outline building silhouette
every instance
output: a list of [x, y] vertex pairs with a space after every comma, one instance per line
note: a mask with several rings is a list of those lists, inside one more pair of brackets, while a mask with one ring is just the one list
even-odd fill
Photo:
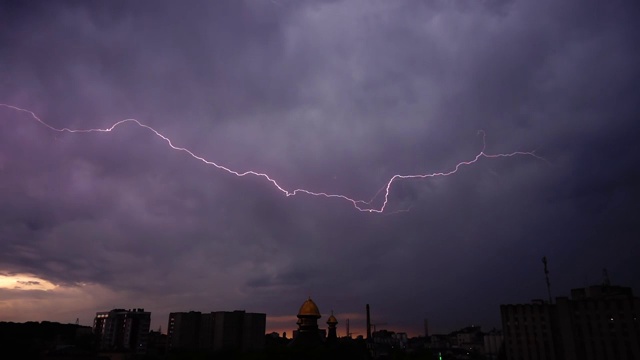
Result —
[[150, 358], [163, 356], [166, 352], [167, 346], [167, 335], [162, 333], [160, 328], [158, 331], [150, 331], [148, 335], [147, 356], [151, 357]]
[[225, 312], [225, 311], [206, 313], [190, 311], [192, 312], [178, 312], [170, 313], [168, 325], [168, 351], [182, 350], [225, 351], [247, 351], [260, 350], [264, 348], [266, 325], [266, 314], [260, 313], [249, 313], [242, 311]]
[[114, 310], [103, 312], [97, 312], [94, 320], [93, 331], [96, 337], [98, 349], [102, 351], [116, 351], [133, 352], [142, 354], [146, 353], [148, 337], [150, 325], [150, 313], [140, 309], [127, 310], [121, 309], [112, 309]]
[[555, 306], [541, 300], [535, 300], [529, 304], [517, 304], [501, 305], [501, 313], [506, 354], [508, 359], [533, 359], [552, 360], [559, 359], [558, 348], [558, 332], [556, 327], [557, 317]]
[[[202, 314], [199, 312], [191, 311], [189, 312], [178, 312], [170, 313], [167, 331], [167, 345], [169, 350], [177, 349], [192, 350], [198, 349], [201, 342], [201, 326]], [[211, 336], [210, 342], [213, 342], [213, 336]]]
[[484, 354], [487, 360], [491, 360], [498, 359], [501, 354], [502, 354], [504, 349], [503, 345], [504, 339], [502, 331], [496, 329], [492, 329], [492, 330], [484, 334], [483, 338], [484, 346]]
[[[484, 333], [481, 326], [474, 325], [470, 325], [446, 334], [431, 334], [428, 338], [424, 337], [424, 347], [429, 349], [434, 354], [439, 354], [446, 358], [450, 358], [473, 359], [477, 358], [490, 359], [497, 358], [499, 350], [502, 344], [502, 339], [498, 336], [495, 337], [491, 334], [497, 334], [496, 330], [488, 333]], [[494, 353], [488, 351], [487, 342], [492, 343], [498, 349]], [[402, 344], [396, 344], [395, 347], [402, 347]]]
[[294, 332], [293, 339], [290, 344], [291, 347], [296, 348], [318, 348], [323, 346], [324, 338], [319, 330], [317, 322], [321, 315], [317, 306], [313, 300], [309, 297], [301, 306], [297, 314], [298, 322], [297, 320], [298, 330]]
[[78, 357], [83, 356], [90, 358], [94, 353], [92, 328], [87, 326], [81, 326], [77, 324], [63, 324], [48, 321], [36, 322], [31, 321], [26, 323], [0, 322], [0, 359], [35, 359], [48, 358], [48, 356], [58, 356], [63, 351], [75, 353]]
[[618, 359], [640, 359], [640, 322], [638, 318], [640, 311], [640, 298], [633, 296], [631, 288], [605, 284], [584, 288], [573, 289], [570, 297], [557, 297], [555, 305], [538, 300], [530, 304], [501, 305], [501, 311], [506, 355], [508, 359], [526, 360], [530, 359], [595, 360]]
[[231, 349], [244, 351], [259, 350], [263, 349], [264, 345], [266, 329], [266, 314], [258, 313], [247, 313], [243, 311], [234, 311], [232, 312], [217, 312], [213, 313], [213, 320], [215, 324], [213, 349], [214, 351]]
[[326, 339], [328, 347], [329, 346], [334, 346], [337, 342], [337, 326], [338, 322], [334, 315], [333, 316], [333, 311], [332, 311], [330, 316], [327, 321], [328, 328], [327, 341]]
[[338, 337], [338, 319], [331, 313], [326, 322], [328, 329], [320, 329], [318, 321], [322, 316], [318, 307], [312, 299], [308, 298], [301, 305], [297, 314], [297, 330], [294, 330], [292, 339], [287, 338], [284, 332], [281, 338], [278, 333], [272, 333], [266, 336], [267, 341], [266, 354], [268, 359], [317, 359], [348, 359], [359, 360], [371, 359], [371, 355], [366, 343], [362, 336], [356, 339], [351, 338], [351, 336]]
[[204, 313], [199, 316], [199, 333], [194, 334], [194, 339], [197, 339], [197, 343], [193, 343], [193, 348], [208, 351], [213, 351], [215, 348], [214, 344], [215, 340], [214, 336], [216, 323], [215, 322], [215, 313]]

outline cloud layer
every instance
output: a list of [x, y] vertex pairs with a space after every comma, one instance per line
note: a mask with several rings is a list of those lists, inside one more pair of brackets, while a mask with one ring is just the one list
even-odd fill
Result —
[[[369, 199], [394, 175], [448, 171], [461, 161], [472, 159], [483, 146], [477, 130], [486, 131], [487, 153], [535, 150], [550, 163], [527, 157], [484, 159], [450, 177], [393, 182], [389, 210], [411, 209], [407, 212], [380, 215], [358, 212], [349, 202], [301, 195], [286, 197], [261, 177], [238, 178], [170, 149], [162, 140], [140, 127], [125, 125], [109, 133], [72, 134], [50, 131], [22, 112], [0, 106], [0, 270], [6, 275], [27, 273], [60, 286], [59, 290], [20, 292], [3, 289], [0, 319], [82, 321], [88, 324], [95, 312], [117, 307], [152, 310], [154, 326], [166, 324], [168, 311], [246, 309], [286, 320], [310, 294], [326, 314], [332, 307], [338, 314], [361, 313], [368, 302], [377, 321], [417, 334], [425, 317], [436, 330], [450, 330], [470, 324], [499, 325], [498, 304], [546, 297], [541, 257], [549, 257], [553, 294], [566, 296], [571, 288], [600, 282], [601, 268], [608, 268], [613, 282], [640, 288], [638, 268], [632, 255], [637, 250], [639, 199], [637, 106], [640, 54], [635, 43], [637, 8], [625, 1], [301, 1], [297, 0], [200, 2], [62, 2], [35, 4], [3, 2], [0, 37], [0, 102], [29, 109], [57, 128], [107, 128], [120, 119], [135, 118], [170, 136], [176, 145], [235, 170], [266, 172], [288, 189], [303, 188]], [[46, 314], [35, 310], [44, 303], [54, 304]]]

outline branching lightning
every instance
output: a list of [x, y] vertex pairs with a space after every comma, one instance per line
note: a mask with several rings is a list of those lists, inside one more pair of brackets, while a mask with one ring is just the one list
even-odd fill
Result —
[[[486, 146], [484, 130], [478, 131], [483, 140], [482, 150], [470, 160], [460, 162], [452, 169], [448, 171], [423, 174], [403, 175], [399, 174], [393, 175], [371, 200], [367, 201], [353, 199], [345, 195], [322, 192], [316, 192], [300, 188], [293, 190], [288, 190], [279, 185], [277, 181], [267, 174], [254, 171], [238, 171], [206, 159], [195, 154], [190, 149], [174, 145], [171, 139], [149, 126], [133, 118], [120, 120], [108, 128], [86, 129], [55, 128], [42, 120], [32, 111], [11, 105], [0, 103], [0, 106], [28, 114], [35, 120], [52, 131], [61, 132], [77, 133], [110, 132], [121, 125], [132, 123], [151, 132], [163, 140], [174, 150], [181, 151], [202, 162], [239, 177], [251, 175], [264, 178], [287, 197], [296, 195], [300, 193], [318, 197], [337, 198], [349, 202], [359, 211], [374, 213], [384, 213], [387, 207], [392, 185], [396, 180], [407, 179], [419, 179], [449, 176], [457, 173], [461, 167], [471, 165], [477, 162], [482, 158], [495, 158], [521, 156], [528, 156], [545, 161], [545, 159], [532, 152], [519, 151], [508, 153], [489, 154], [485, 153]], [[372, 203], [380, 194], [384, 192], [384, 199], [380, 207], [373, 207]]]

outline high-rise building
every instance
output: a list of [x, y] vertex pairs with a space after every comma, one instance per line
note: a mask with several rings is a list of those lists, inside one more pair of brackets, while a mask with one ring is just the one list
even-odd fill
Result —
[[505, 350], [507, 359], [527, 360], [531, 359], [550, 360], [558, 359], [573, 360], [640, 359], [640, 322], [638, 318], [640, 311], [640, 298], [634, 297], [630, 288], [605, 284], [571, 290], [571, 298], [563, 297], [556, 298], [556, 305], [539, 300], [529, 304], [501, 305]]
[[168, 340], [168, 349], [171, 350], [177, 349], [188, 350], [194, 350], [198, 348], [200, 332], [201, 313], [199, 312], [189, 311], [191, 312], [175, 312], [169, 314], [169, 321], [167, 330]]
[[242, 345], [243, 331], [243, 318], [246, 313], [244, 311], [222, 312], [214, 312], [214, 350], [235, 349], [241, 349]]
[[146, 353], [147, 347], [147, 341], [150, 325], [150, 312], [146, 312], [142, 309], [125, 310], [123, 309], [114, 309], [107, 312], [97, 312], [94, 321], [93, 331], [97, 338], [98, 348], [103, 351], [126, 351], [138, 353]]
[[265, 344], [266, 322], [266, 314], [260, 313], [244, 313], [243, 320], [243, 326], [241, 348], [243, 351], [260, 350], [264, 348]]
[[602, 285], [571, 290], [571, 298], [562, 297], [556, 298], [556, 304], [558, 316], [558, 329], [562, 340], [564, 359], [568, 360], [633, 359], [640, 359], [640, 318], [640, 298], [634, 297], [631, 288], [618, 286]]
[[193, 311], [171, 313], [169, 317], [168, 332], [168, 350], [202, 350], [209, 351], [232, 350], [247, 351], [264, 349], [266, 326], [266, 314], [260, 313], [248, 313], [243, 311], [202, 313]]
[[557, 352], [558, 347], [556, 343], [558, 342], [557, 330], [554, 331], [556, 317], [556, 307], [541, 300], [535, 300], [529, 304], [519, 304], [501, 305], [501, 310], [505, 347], [507, 359], [528, 360], [532, 359], [551, 360], [559, 359]]
[[[199, 349], [209, 351], [214, 351], [215, 317], [215, 313], [203, 313], [200, 318], [200, 329], [198, 347]], [[267, 330], [263, 329], [263, 333]]]

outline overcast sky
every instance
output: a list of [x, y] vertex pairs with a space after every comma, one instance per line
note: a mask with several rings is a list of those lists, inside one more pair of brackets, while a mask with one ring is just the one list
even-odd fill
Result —
[[379, 210], [385, 193], [377, 193], [393, 176], [447, 172], [478, 155], [484, 145], [478, 130], [486, 132], [486, 154], [534, 151], [547, 161], [525, 155], [503, 158], [482, 158], [451, 176], [393, 181], [384, 213], [359, 212], [349, 201], [300, 194], [287, 197], [263, 177], [238, 177], [174, 150], [150, 131], [128, 122], [107, 133], [57, 133], [23, 111], [0, 105], [0, 321], [50, 320], [91, 325], [95, 312], [118, 308], [144, 308], [152, 312], [152, 326], [166, 328], [169, 311], [216, 311], [241, 309], [268, 314], [268, 330], [293, 331], [298, 307], [310, 295], [323, 313], [322, 325], [333, 308], [343, 335], [346, 317], [357, 332], [363, 332], [365, 304], [370, 303], [373, 320], [391, 330], [420, 334], [426, 317], [433, 332], [443, 332], [474, 324], [488, 328], [500, 326], [499, 305], [548, 297], [541, 258], [547, 256], [553, 296], [568, 296], [570, 289], [603, 282], [602, 269], [607, 268], [612, 283], [640, 289], [639, 241], [640, 173], [638, 6], [632, 0], [586, 0], [332, 1], [250, 0], [246, 1], [2, 1], [0, 7], [0, 103], [30, 110], [52, 127], [76, 129], [108, 128], [121, 119], [136, 118], [199, 156], [238, 172], [251, 170], [266, 173], [282, 187], [342, 195], [357, 200], [369, 200]]

